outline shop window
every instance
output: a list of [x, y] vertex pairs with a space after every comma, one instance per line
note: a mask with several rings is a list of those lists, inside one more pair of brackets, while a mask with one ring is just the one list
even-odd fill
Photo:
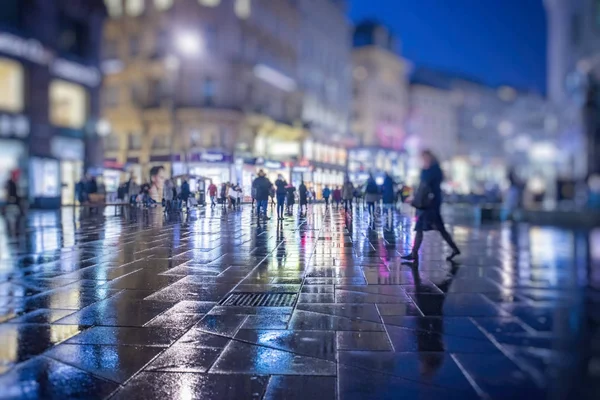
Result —
[[144, 12], [145, 4], [145, 0], [126, 0], [126, 11], [128, 16], [135, 17], [139, 16]]
[[50, 120], [52, 124], [56, 126], [74, 129], [80, 129], [84, 127], [87, 118], [88, 98], [86, 91], [82, 86], [68, 82], [59, 80], [53, 80], [50, 85], [49, 95], [50, 99]]
[[251, 11], [251, 0], [237, 0], [235, 1], [234, 10], [235, 14], [241, 19], [247, 19], [250, 17]]
[[0, 109], [4, 111], [13, 112], [19, 112], [23, 111], [24, 103], [24, 90], [23, 86], [24, 82], [24, 74], [22, 65], [15, 61], [0, 58]]
[[198, 0], [200, 5], [206, 6], [209, 7], [213, 7], [218, 6], [221, 2], [221, 0]]

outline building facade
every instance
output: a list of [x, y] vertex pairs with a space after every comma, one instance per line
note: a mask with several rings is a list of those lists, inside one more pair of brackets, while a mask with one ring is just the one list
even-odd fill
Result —
[[577, 178], [582, 178], [592, 173], [600, 173], [600, 101], [598, 88], [600, 80], [600, 2], [593, 0], [544, 0], [547, 12], [548, 44], [547, 54], [548, 78], [548, 96], [559, 111], [559, 127], [562, 150], [569, 153], [573, 161], [573, 175]]
[[186, 174], [199, 175], [217, 183], [240, 181], [249, 190], [250, 182], [258, 167], [266, 168], [272, 175], [288, 168], [281, 161], [270, 158], [281, 155], [274, 150], [284, 147], [288, 153], [300, 150], [298, 145], [287, 148], [286, 143], [297, 141], [303, 134], [300, 123], [302, 103], [297, 81], [298, 40], [299, 26], [297, 9], [292, 1], [271, 2], [262, 0], [106, 0], [111, 16], [104, 28], [104, 64], [115, 70], [107, 75], [104, 87], [104, 114], [111, 123], [113, 131], [107, 140], [106, 163], [114, 168], [106, 173], [116, 187], [125, 169], [138, 181], [146, 180], [151, 166], [162, 165], [172, 177]]
[[[106, 12], [101, 1], [75, 0], [5, 0], [0, 13], [0, 119], [0, 181], [5, 182], [11, 170], [21, 170], [20, 189], [33, 207], [53, 208], [75, 204], [75, 185], [85, 171], [96, 174], [102, 165], [101, 141], [98, 136], [99, 116], [99, 93], [102, 77], [98, 67], [102, 24]], [[0, 202], [5, 201], [4, 184], [0, 190]]]
[[[104, 26], [104, 59], [107, 72], [103, 93], [103, 114], [111, 122], [112, 132], [106, 141], [106, 175], [113, 189], [128, 175], [145, 182], [151, 166], [163, 165], [170, 176], [194, 175], [216, 183], [239, 182], [248, 196], [251, 191], [251, 183], [258, 169], [263, 169], [272, 180], [280, 173], [296, 182], [304, 179], [332, 184], [346, 163], [345, 150], [335, 141], [346, 133], [347, 99], [344, 74], [347, 63], [348, 41], [343, 2], [328, 0], [278, 1], [256, 0], [106, 0], [111, 17]], [[320, 29], [315, 31], [314, 16], [320, 14]]]
[[356, 26], [354, 30], [352, 59], [353, 71], [353, 98], [351, 130], [358, 140], [358, 146], [351, 151], [349, 158], [349, 172], [355, 180], [362, 181], [369, 172], [389, 172], [401, 177], [405, 175], [404, 164], [401, 160], [406, 138], [405, 125], [409, 109], [408, 76], [409, 64], [399, 54], [399, 45], [397, 40], [384, 26], [368, 21]]

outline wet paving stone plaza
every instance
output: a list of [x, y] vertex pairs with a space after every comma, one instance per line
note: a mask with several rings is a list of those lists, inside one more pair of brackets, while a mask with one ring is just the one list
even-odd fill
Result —
[[397, 213], [392, 223], [381, 219], [372, 224], [360, 209], [352, 215], [320, 205], [312, 207], [306, 215], [258, 223], [249, 205], [236, 212], [198, 210], [189, 215], [165, 217], [156, 210], [131, 212], [108, 209], [103, 214], [80, 216], [80, 211], [32, 212], [17, 230], [11, 223], [0, 228], [0, 398], [21, 399], [447, 399], [597, 399], [600, 392], [600, 297], [599, 232], [494, 223], [477, 226], [448, 219], [448, 226], [463, 253], [454, 264], [444, 261], [449, 250], [437, 233], [426, 234], [419, 265], [403, 264], [399, 256], [411, 250], [413, 217]]

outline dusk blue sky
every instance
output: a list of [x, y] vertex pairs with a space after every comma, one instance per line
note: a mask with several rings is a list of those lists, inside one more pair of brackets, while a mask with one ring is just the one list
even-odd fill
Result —
[[400, 39], [402, 55], [417, 65], [470, 76], [489, 85], [509, 84], [524, 89], [532, 89], [545, 94], [546, 80], [546, 19], [542, 0], [350, 0], [350, 18], [355, 22], [372, 17], [389, 26]]

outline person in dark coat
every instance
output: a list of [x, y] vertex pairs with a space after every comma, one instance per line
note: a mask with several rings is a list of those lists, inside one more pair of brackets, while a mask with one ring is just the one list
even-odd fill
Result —
[[331, 191], [327, 185], [326, 184], [322, 192], [323, 199], [324, 197], [326, 207], [330, 206], [329, 205], [329, 200], [331, 193]]
[[187, 202], [191, 194], [189, 183], [185, 180], [184, 180], [181, 186], [181, 190], [180, 197], [184, 206], [187, 208]]
[[[24, 211], [21, 197], [19, 193], [18, 183], [20, 172], [19, 170], [12, 171], [9, 179], [6, 183], [5, 188], [7, 196], [7, 204], [14, 205], [18, 207], [20, 215], [24, 215]], [[7, 212], [4, 208], [3, 213]]]
[[293, 207], [295, 203], [295, 196], [296, 188], [292, 185], [294, 184], [291, 184], [286, 187], [287, 196], [286, 194], [286, 205], [288, 214], [291, 214], [293, 210]]
[[380, 189], [375, 180], [375, 179], [371, 173], [366, 183], [365, 190], [365, 200], [367, 204], [368, 208], [369, 215], [372, 219], [375, 215], [376, 205], [380, 199]]
[[302, 212], [303, 208], [306, 209], [308, 204], [308, 190], [304, 182], [301, 182], [300, 186], [299, 187], [299, 197], [300, 213]]
[[395, 185], [393, 180], [391, 176], [386, 172], [382, 188], [382, 196], [383, 206], [389, 216], [392, 214], [392, 210], [395, 202], [395, 193], [394, 189]]
[[287, 183], [281, 174], [279, 173], [278, 178], [275, 182], [276, 193], [277, 203], [277, 215], [279, 220], [283, 220], [284, 209], [287, 192], [287, 188], [288, 184]]
[[449, 261], [460, 254], [460, 251], [445, 227], [441, 214], [442, 194], [441, 185], [444, 178], [443, 173], [436, 158], [430, 150], [424, 150], [421, 155], [423, 166], [420, 177], [420, 182], [427, 185], [433, 197], [429, 206], [425, 209], [421, 209], [417, 211], [417, 221], [415, 225], [416, 234], [412, 252], [401, 258], [408, 260], [418, 261], [418, 252], [422, 243], [424, 231], [437, 230], [453, 251], [447, 258]]
[[272, 186], [272, 184], [266, 176], [265, 172], [261, 169], [258, 173], [258, 177], [254, 180], [252, 186], [255, 191], [256, 200], [257, 204], [257, 219], [260, 220], [261, 214], [261, 208], [264, 212], [264, 216], [265, 220], [271, 219], [267, 215], [267, 209], [269, 196]]

